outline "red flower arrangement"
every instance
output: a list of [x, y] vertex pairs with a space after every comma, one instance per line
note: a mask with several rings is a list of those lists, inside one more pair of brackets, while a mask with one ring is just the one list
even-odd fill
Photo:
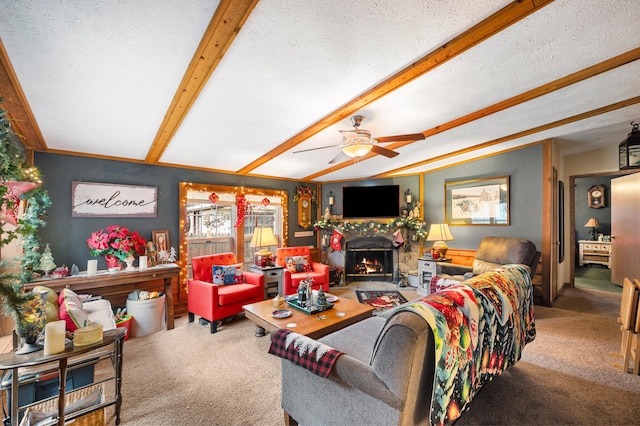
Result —
[[144, 255], [146, 246], [146, 240], [140, 236], [139, 232], [131, 232], [128, 228], [115, 225], [112, 225], [103, 230], [92, 233], [87, 242], [91, 256], [103, 255], [108, 260], [110, 256], [117, 258], [120, 262], [124, 262], [127, 258], [136, 255]]

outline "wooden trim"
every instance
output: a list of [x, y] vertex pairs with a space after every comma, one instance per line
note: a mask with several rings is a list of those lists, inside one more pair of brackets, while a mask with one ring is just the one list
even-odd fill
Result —
[[157, 163], [197, 98], [206, 84], [255, 6], [259, 0], [222, 0], [218, 6], [182, 80], [152, 144], [145, 161], [152, 164]]
[[[550, 3], [554, 0], [542, 0], [536, 3], [529, 1], [515, 1], [463, 33], [398, 72], [327, 115], [309, 127], [268, 152], [263, 156], [237, 171], [238, 174], [245, 174], [287, 151], [326, 128], [349, 116], [369, 104], [443, 64], [528, 16]], [[343, 167], [335, 166], [317, 174], [312, 175], [301, 180], [311, 180], [318, 176], [326, 174]]]
[[38, 126], [32, 111], [13, 68], [3, 44], [0, 39], [0, 93], [4, 101], [0, 105], [0, 109], [6, 110], [6, 117], [10, 120], [13, 131], [19, 136], [23, 144], [27, 150], [33, 150], [46, 151], [47, 147], [42, 134]]
[[541, 285], [543, 304], [547, 306], [551, 306], [552, 301], [551, 285], [556, 283], [550, 283], [551, 271], [552, 266], [548, 260], [554, 258], [551, 254], [555, 247], [552, 234], [553, 213], [552, 209], [553, 205], [553, 165], [552, 161], [553, 149], [553, 145], [551, 140], [545, 140], [543, 144], [542, 171], [542, 201], [541, 205], [542, 225], [542, 237], [541, 258], [547, 260], [542, 263], [542, 268]]
[[[632, 98], [592, 110], [550, 123], [533, 128], [497, 139], [469, 147], [431, 158], [398, 168], [376, 175], [371, 178], [379, 178], [395, 176], [402, 171], [410, 169], [448, 158], [454, 157], [469, 152], [474, 151], [537, 133], [553, 128], [568, 124], [618, 109], [640, 103], [640, 95]], [[320, 172], [313, 176], [318, 176], [324, 172]]]

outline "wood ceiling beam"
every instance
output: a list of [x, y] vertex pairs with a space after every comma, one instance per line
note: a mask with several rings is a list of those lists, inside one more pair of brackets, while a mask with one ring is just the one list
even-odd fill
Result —
[[569, 117], [516, 133], [497, 139], [469, 147], [435, 157], [382, 173], [378, 175], [371, 176], [371, 178], [385, 178], [392, 177], [404, 171], [442, 160], [460, 155], [477, 150], [486, 148], [554, 128], [603, 114], [640, 103], [640, 95], [623, 101], [618, 102]]
[[9, 118], [13, 131], [17, 134], [27, 151], [46, 151], [47, 147], [42, 134], [38, 126], [32, 111], [8, 56], [2, 41], [0, 39], [0, 91], [3, 101], [0, 105], [0, 109], [5, 110], [7, 119]]
[[[383, 81], [329, 114], [306, 129], [281, 144], [236, 172], [239, 174], [246, 174], [287, 151], [326, 128], [351, 115], [372, 102], [384, 96], [423, 75], [521, 20], [532, 13], [553, 2], [553, 0], [520, 0], [511, 3], [502, 9], [423, 57], [387, 79]], [[325, 172], [320, 172], [319, 176], [326, 174], [334, 168], [330, 168]]]
[[178, 88], [146, 157], [145, 162], [153, 164], [157, 163], [212, 74], [259, 0], [221, 0]]
[[[509, 98], [502, 101], [422, 132], [426, 139], [437, 134], [488, 116], [561, 89], [640, 59], [640, 47], [609, 59], [551, 82]], [[352, 161], [346, 161], [304, 178], [312, 180], [318, 177], [352, 165]], [[412, 141], [396, 142], [385, 147], [392, 150], [414, 143], [428, 143], [424, 141]], [[370, 153], [358, 159], [362, 161], [375, 157], [376, 153]], [[415, 165], [409, 165], [402, 168], [407, 169], [415, 167]]]

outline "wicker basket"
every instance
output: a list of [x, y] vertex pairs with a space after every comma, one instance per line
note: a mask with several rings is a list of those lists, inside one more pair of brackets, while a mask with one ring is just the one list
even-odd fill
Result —
[[103, 337], [103, 326], [100, 324], [92, 324], [75, 330], [73, 340], [75, 346], [84, 346], [97, 343], [102, 341]]
[[[71, 415], [75, 410], [69, 412], [69, 405], [80, 401], [84, 399], [94, 399], [95, 395], [91, 394], [96, 390], [100, 393], [95, 403], [100, 403], [104, 402], [104, 388], [103, 384], [96, 384], [91, 386], [67, 393], [65, 399], [66, 406], [65, 413], [65, 417]], [[30, 406], [27, 410], [19, 426], [29, 426], [35, 422], [40, 413], [51, 413], [53, 417], [57, 417], [58, 403], [58, 397]], [[86, 414], [74, 419], [72, 424], [75, 426], [104, 426], [105, 422], [104, 407], [95, 411]]]

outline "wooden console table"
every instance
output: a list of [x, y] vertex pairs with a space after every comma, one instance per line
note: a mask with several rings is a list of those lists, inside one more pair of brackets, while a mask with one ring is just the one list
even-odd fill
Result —
[[167, 317], [167, 330], [174, 329], [174, 303], [172, 287], [173, 278], [179, 276], [180, 268], [177, 264], [162, 264], [142, 270], [127, 271], [123, 270], [113, 273], [101, 270], [94, 276], [87, 276], [86, 271], [79, 274], [62, 278], [56, 278], [40, 279], [31, 283], [25, 284], [25, 288], [29, 290], [37, 286], [45, 286], [59, 293], [64, 288], [69, 288], [77, 293], [89, 293], [102, 296], [109, 300], [113, 304], [126, 300], [127, 295], [132, 291], [138, 289], [146, 290], [145, 283], [160, 279], [164, 280], [164, 288]]
[[58, 416], [57, 425], [64, 426], [65, 420], [66, 374], [69, 358], [81, 355], [106, 346], [113, 344], [112, 359], [114, 370], [114, 376], [110, 378], [115, 381], [115, 390], [113, 400], [100, 403], [84, 410], [68, 415], [66, 421], [107, 406], [115, 405], [116, 425], [120, 425], [120, 414], [122, 402], [121, 386], [122, 381], [123, 346], [125, 331], [122, 327], [104, 332], [102, 341], [94, 344], [78, 347], [70, 343], [65, 346], [65, 351], [59, 354], [45, 355], [43, 351], [39, 351], [27, 354], [18, 354], [11, 352], [0, 355], [0, 370], [12, 370], [11, 407], [11, 424], [18, 426], [19, 400], [19, 375], [18, 371], [20, 367], [35, 366], [52, 362], [58, 362], [59, 374]]

